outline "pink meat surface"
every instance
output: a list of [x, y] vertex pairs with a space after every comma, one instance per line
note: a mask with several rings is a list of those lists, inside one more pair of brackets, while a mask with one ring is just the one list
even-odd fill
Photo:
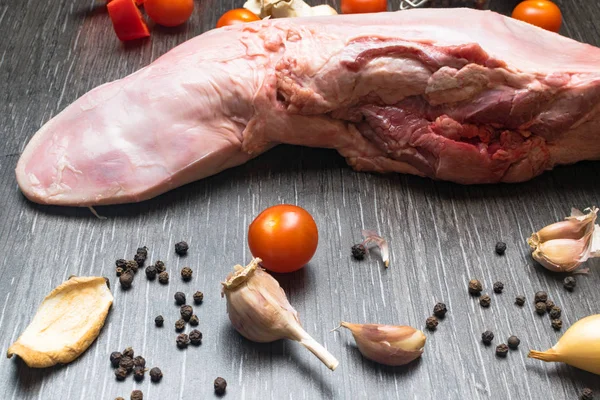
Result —
[[84, 206], [141, 201], [245, 162], [279, 143], [335, 148], [355, 170], [408, 173], [466, 184], [525, 181], [556, 165], [600, 158], [600, 50], [494, 13], [464, 9], [421, 9], [391, 13], [271, 20], [213, 30], [184, 43], [130, 76], [98, 87], [78, 99], [40, 129], [23, 152], [16, 169], [20, 189], [32, 201], [50, 204]]

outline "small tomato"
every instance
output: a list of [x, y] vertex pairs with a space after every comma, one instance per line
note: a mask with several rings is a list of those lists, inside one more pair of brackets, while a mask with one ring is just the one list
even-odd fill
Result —
[[218, 28], [225, 26], [261, 20], [258, 16], [252, 12], [243, 8], [230, 10], [223, 14], [219, 19], [216, 26]]
[[194, 0], [144, 0], [144, 6], [145, 10], [149, 17], [158, 24], [167, 27], [172, 27], [180, 25], [186, 22], [192, 14], [194, 7]]
[[559, 32], [562, 24], [562, 15], [558, 6], [550, 0], [526, 0], [517, 5], [512, 14], [513, 18], [523, 21], [547, 30], [554, 32]]

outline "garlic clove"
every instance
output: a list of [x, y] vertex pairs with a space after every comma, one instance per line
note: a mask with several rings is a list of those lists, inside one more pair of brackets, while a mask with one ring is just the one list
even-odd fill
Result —
[[227, 309], [230, 321], [236, 330], [243, 336], [252, 341], [259, 342], [270, 342], [281, 339], [291, 339], [299, 342], [319, 358], [330, 370], [335, 370], [339, 363], [326, 349], [317, 342], [302, 328], [296, 310], [292, 307], [279, 283], [259, 266], [261, 259], [255, 258], [245, 268], [238, 265], [234, 267], [234, 273], [228, 275], [226, 281], [222, 283], [222, 294], [227, 300]]
[[387, 241], [376, 233], [375, 231], [371, 230], [363, 230], [362, 234], [364, 238], [363, 245], [367, 250], [373, 243], [380, 249], [382, 260], [386, 268], [389, 267], [389, 245]]
[[375, 324], [356, 324], [345, 322], [341, 322], [340, 326], [349, 329], [352, 333], [359, 350], [364, 357], [379, 363], [392, 366], [398, 366], [407, 364], [413, 361], [422, 355], [426, 341], [426, 337], [423, 332], [414, 328], [407, 326], [398, 326]]
[[535, 260], [547, 268], [556, 272], [569, 272], [581, 265], [580, 260], [586, 249], [586, 243], [580, 240], [568, 239], [556, 239], [544, 242], [539, 245], [532, 255]]

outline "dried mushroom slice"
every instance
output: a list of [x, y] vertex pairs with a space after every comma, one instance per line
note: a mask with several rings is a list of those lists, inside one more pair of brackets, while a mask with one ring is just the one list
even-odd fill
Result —
[[102, 277], [72, 277], [57, 287], [44, 299], [32, 321], [15, 343], [10, 346], [7, 353], [9, 359], [16, 353], [30, 368], [43, 368], [71, 362], [83, 353], [97, 337], [104, 323], [113, 301], [113, 297], [108, 286], [107, 280]]

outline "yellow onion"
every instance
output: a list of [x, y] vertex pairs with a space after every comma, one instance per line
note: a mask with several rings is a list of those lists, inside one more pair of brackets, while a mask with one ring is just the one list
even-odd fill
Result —
[[589, 372], [600, 375], [600, 313], [581, 319], [569, 328], [559, 340], [557, 344], [550, 349], [543, 352], [532, 350], [527, 357], [542, 360], [548, 362], [562, 362]]

